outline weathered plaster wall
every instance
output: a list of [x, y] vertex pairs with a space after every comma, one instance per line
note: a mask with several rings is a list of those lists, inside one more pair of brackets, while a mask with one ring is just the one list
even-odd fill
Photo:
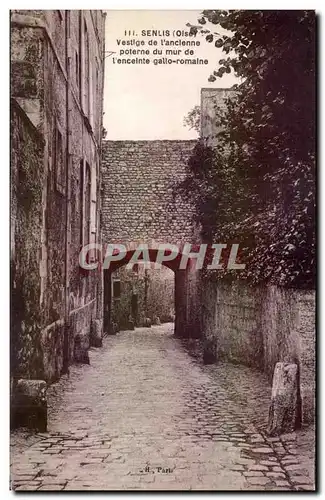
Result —
[[315, 292], [281, 288], [275, 286], [251, 287], [241, 281], [230, 284], [207, 281], [203, 287], [203, 302], [202, 317], [204, 337], [213, 345], [217, 359], [224, 359], [261, 369], [266, 372], [271, 380], [276, 362], [282, 361], [293, 362], [298, 362], [300, 370], [300, 379], [304, 422], [311, 421], [314, 417], [315, 361]]

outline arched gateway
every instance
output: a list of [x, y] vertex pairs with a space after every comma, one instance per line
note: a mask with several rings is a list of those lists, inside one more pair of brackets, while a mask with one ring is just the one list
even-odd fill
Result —
[[102, 217], [103, 245], [120, 244], [125, 245], [126, 253], [123, 259], [111, 263], [110, 268], [104, 271], [104, 328], [107, 332], [110, 328], [111, 280], [112, 272], [128, 263], [139, 245], [145, 245], [148, 249], [149, 260], [155, 262], [160, 244], [176, 245], [179, 249], [179, 255], [171, 261], [162, 263], [174, 271], [175, 277], [175, 335], [182, 337], [200, 337], [200, 323], [198, 307], [198, 273], [189, 259], [185, 269], [180, 269], [179, 265], [185, 244], [199, 244], [198, 230], [194, 223], [194, 208], [190, 201], [186, 200], [180, 195], [179, 185], [185, 179], [187, 162], [197, 141], [104, 141], [103, 146], [102, 177]]

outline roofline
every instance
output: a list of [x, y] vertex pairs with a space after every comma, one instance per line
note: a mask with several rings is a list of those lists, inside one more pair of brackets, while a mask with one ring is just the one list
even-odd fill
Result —
[[201, 88], [201, 94], [204, 91], [208, 90], [211, 91], [222, 91], [233, 90], [233, 86], [231, 87], [223, 88], [207, 87]]
[[140, 140], [134, 139], [116, 139], [118, 140], [110, 139], [103, 139], [103, 143], [109, 143], [107, 142], [114, 143], [151, 143], [158, 142], [163, 143], [161, 142], [170, 143], [194, 143], [198, 141], [198, 137], [197, 139], [138, 139]]

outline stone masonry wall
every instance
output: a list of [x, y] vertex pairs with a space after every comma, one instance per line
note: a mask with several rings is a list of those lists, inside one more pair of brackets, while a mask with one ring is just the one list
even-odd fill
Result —
[[148, 274], [149, 280], [148, 287], [147, 310], [147, 316], [153, 321], [158, 317], [161, 322], [171, 321], [175, 313], [175, 304], [174, 289], [175, 273], [162, 265], [161, 269], [151, 269]]
[[304, 421], [309, 422], [313, 421], [315, 414], [315, 378], [316, 374], [315, 367], [316, 358], [315, 315], [315, 290], [284, 289], [276, 286], [267, 286], [265, 295], [262, 305], [262, 318], [264, 362], [264, 369], [271, 379], [276, 361], [296, 361], [299, 365], [300, 387], [302, 399], [302, 409]]
[[16, 101], [12, 99], [11, 106], [11, 296], [12, 300], [11, 311], [11, 373], [14, 378], [24, 377], [35, 378], [41, 376], [44, 372], [40, 333], [43, 321], [39, 306], [41, 285], [40, 281], [38, 256], [40, 251], [40, 245], [42, 210], [41, 204], [42, 188], [44, 175], [43, 164], [43, 153], [44, 143], [41, 136]]
[[216, 135], [221, 131], [221, 127], [216, 124], [216, 119], [226, 108], [226, 99], [230, 97], [234, 94], [234, 91], [228, 88], [201, 88], [201, 137], [205, 139], [207, 145], [212, 146], [212, 147], [217, 145]]
[[242, 284], [235, 283], [231, 286], [223, 283], [211, 282], [206, 282], [203, 288], [204, 315], [203, 313], [205, 337], [216, 343], [216, 354], [218, 359], [226, 359], [235, 363], [243, 363], [250, 366], [262, 367], [262, 346], [260, 310], [260, 302], [261, 298], [259, 293], [253, 293], [251, 289]]
[[[35, 288], [34, 307], [39, 309], [41, 320], [39, 338], [34, 344], [42, 361], [43, 368], [33, 373], [33, 377], [43, 378], [49, 382], [58, 379], [68, 363], [74, 361], [74, 342], [76, 337], [88, 347], [93, 319], [100, 319], [101, 305], [97, 308], [97, 298], [101, 292], [101, 275], [95, 272], [85, 273], [80, 269], [78, 257], [82, 245], [88, 240], [100, 242], [100, 151], [102, 132], [102, 106], [104, 59], [104, 17], [102, 11], [61, 10], [16, 10], [11, 12], [11, 34], [12, 94], [43, 139], [42, 165], [38, 171], [43, 173], [39, 204], [34, 210], [35, 217], [40, 212], [37, 243], [35, 240], [34, 257], [40, 281], [40, 288]], [[86, 46], [89, 50], [89, 56], [85, 57]], [[90, 66], [85, 70], [86, 58]], [[17, 303], [13, 301], [13, 309], [17, 309]], [[90, 42], [85, 43], [85, 32]], [[27, 370], [24, 377], [30, 377]]]
[[313, 421], [315, 408], [314, 402], [315, 380], [315, 292], [281, 288], [276, 286], [256, 287], [251, 287], [241, 282], [229, 284], [213, 282], [206, 282], [203, 287], [203, 313], [202, 317], [204, 337], [214, 344], [217, 359], [223, 359], [233, 362], [242, 363], [265, 371], [271, 382], [275, 364], [280, 361], [298, 362], [300, 371], [300, 385], [302, 400], [304, 422]]
[[177, 141], [157, 140], [155, 141], [104, 141], [103, 146], [103, 160], [102, 177], [103, 181], [102, 208], [103, 240], [106, 243], [116, 242], [125, 243], [141, 241], [148, 242], [152, 240], [163, 243], [195, 242], [192, 216], [194, 208], [178, 194], [174, 195], [174, 189], [185, 177], [186, 164], [193, 149], [196, 141]]

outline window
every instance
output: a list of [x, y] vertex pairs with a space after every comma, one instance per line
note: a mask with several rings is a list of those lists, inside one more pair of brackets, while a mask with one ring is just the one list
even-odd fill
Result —
[[97, 128], [97, 109], [99, 97], [99, 73], [97, 59], [96, 57], [95, 66], [95, 82], [93, 92], [93, 107], [92, 105], [93, 111], [93, 126], [95, 134], [97, 134], [98, 129]]
[[84, 231], [85, 229], [84, 238], [84, 245], [89, 244], [90, 240], [91, 213], [91, 172], [89, 164], [86, 161], [85, 176], [85, 188], [84, 211]]
[[82, 13], [79, 9], [78, 14], [78, 23], [79, 27], [78, 32], [78, 55], [79, 77], [79, 89], [80, 87], [79, 97], [81, 106], [82, 106], [83, 98], [83, 77], [82, 56], [83, 52], [82, 41]]
[[[79, 194], [80, 200], [80, 246], [83, 247], [89, 244], [96, 244], [96, 237], [97, 233], [96, 222], [96, 206], [97, 208], [96, 199], [96, 172], [92, 171], [89, 163], [81, 159], [80, 164], [80, 190]], [[88, 251], [88, 262], [95, 262], [97, 257], [99, 258], [99, 253], [94, 247]]]
[[102, 21], [101, 17], [102, 15], [101, 10], [97, 9], [99, 10], [96, 10], [96, 20], [97, 28], [97, 32], [100, 32], [101, 35], [101, 21]]
[[80, 225], [80, 247], [83, 247], [84, 224], [84, 213], [83, 215], [84, 209], [84, 164], [83, 160], [80, 160], [79, 175], [79, 184], [80, 188], [79, 193], [79, 203]]
[[70, 38], [71, 36], [71, 12], [70, 10], [66, 10], [66, 15], [67, 31], [67, 38]]
[[65, 161], [64, 154], [63, 139], [62, 134], [59, 129], [57, 124], [53, 129], [53, 147], [52, 151], [53, 155], [53, 164], [55, 187], [62, 195], [65, 191]]
[[121, 296], [121, 284], [120, 279], [114, 279], [112, 283], [113, 289], [113, 294], [112, 294], [114, 299], [119, 299]]
[[86, 22], [84, 20], [84, 94], [83, 105], [86, 116], [88, 116], [90, 110], [89, 109], [90, 88], [89, 79], [90, 72], [89, 49], [89, 40]]
[[80, 87], [80, 70], [79, 59], [79, 55], [77, 51], [75, 53], [75, 74], [76, 84], [79, 89]]

